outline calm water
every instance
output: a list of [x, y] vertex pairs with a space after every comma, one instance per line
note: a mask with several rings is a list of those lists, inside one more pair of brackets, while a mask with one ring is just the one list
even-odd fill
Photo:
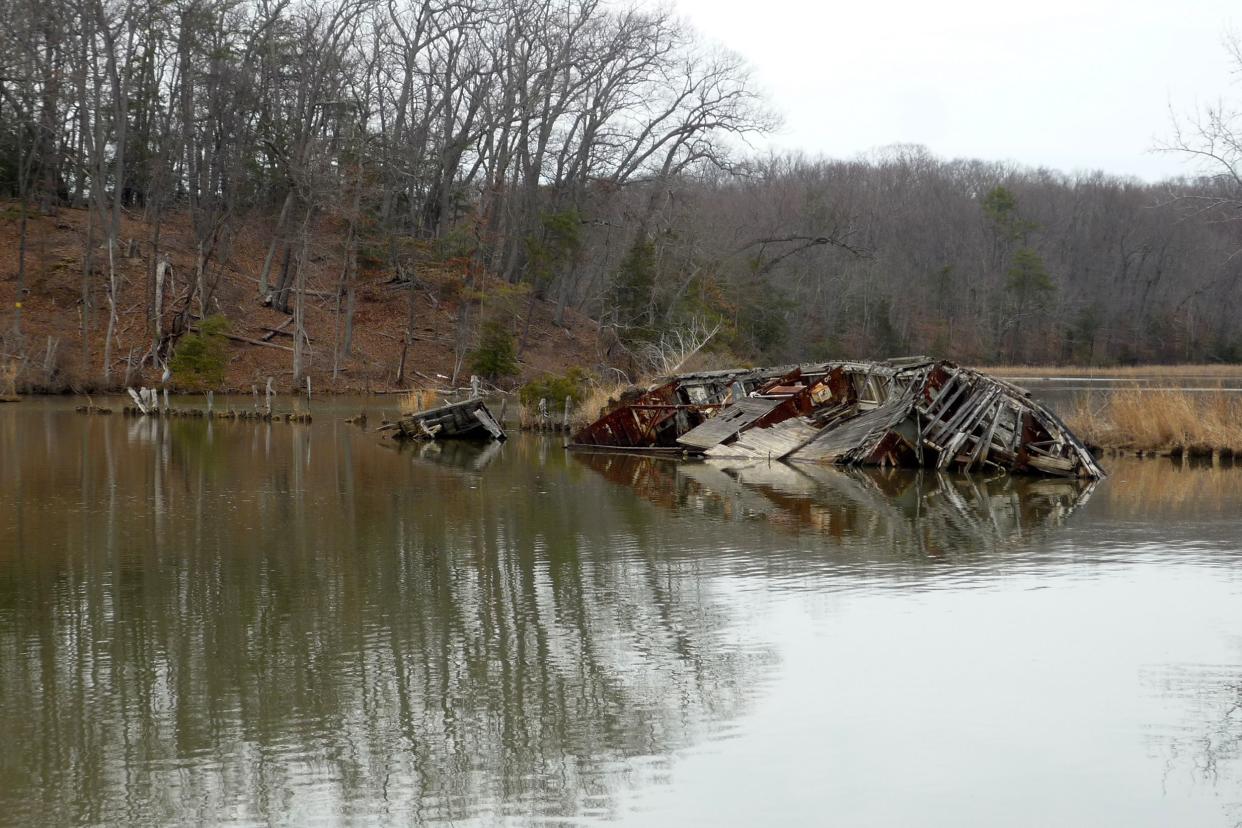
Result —
[[1234, 826], [1242, 823], [1242, 468], [1180, 468], [1167, 461], [1111, 461], [1113, 476], [1099, 484], [689, 463], [567, 455], [557, 442], [523, 438], [489, 449], [447, 445], [400, 451], [338, 419], [358, 404], [319, 407], [313, 426], [83, 417], [62, 401], [0, 406], [0, 820], [16, 825], [271, 824], [428, 824]]

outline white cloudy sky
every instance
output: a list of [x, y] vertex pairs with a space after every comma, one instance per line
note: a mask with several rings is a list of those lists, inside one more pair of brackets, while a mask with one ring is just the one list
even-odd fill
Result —
[[1170, 108], [1185, 113], [1201, 105], [1232, 97], [1242, 103], [1242, 77], [1237, 77], [1223, 44], [1226, 32], [1242, 29], [1242, 3], [1219, 0], [938, 0], [673, 0], [673, 8], [704, 34], [744, 55], [786, 124], [772, 145], [845, 158], [892, 142], [922, 143], [942, 157], [970, 156], [1075, 170], [1098, 169], [1150, 179], [1192, 172], [1182, 158], [1150, 151], [1156, 142], [1169, 134]]

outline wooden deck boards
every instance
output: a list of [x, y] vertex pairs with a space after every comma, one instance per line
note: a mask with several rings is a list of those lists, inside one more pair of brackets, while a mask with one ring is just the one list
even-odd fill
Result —
[[795, 417], [767, 428], [753, 428], [740, 434], [737, 440], [728, 443], [715, 445], [704, 452], [706, 457], [740, 457], [756, 459], [783, 459], [803, 446], [817, 435], [821, 431], [804, 418]]
[[683, 434], [677, 441], [680, 445], [701, 450], [707, 450], [734, 436], [776, 408], [784, 400], [760, 398], [744, 398], [727, 406], [717, 415]]

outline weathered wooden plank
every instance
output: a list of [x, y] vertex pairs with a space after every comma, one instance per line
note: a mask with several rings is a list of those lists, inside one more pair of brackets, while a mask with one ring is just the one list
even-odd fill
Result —
[[780, 460], [803, 446], [817, 435], [821, 430], [802, 417], [795, 417], [768, 428], [752, 428], [740, 434], [737, 440], [727, 443], [719, 444], [705, 451], [706, 456], [715, 458], [736, 457]]
[[491, 416], [489, 411], [483, 405], [471, 412], [473, 417], [495, 438], [499, 440], [505, 439], [505, 433]]
[[966, 467], [968, 471], [972, 466], [986, 462], [991, 445], [999, 423], [1006, 407], [1003, 401], [996, 403], [996, 412], [992, 419], [985, 436], [979, 443], [974, 454]]
[[968, 397], [947, 420], [939, 421], [924, 431], [924, 438], [937, 447], [945, 446], [946, 438], [960, 430], [960, 424], [975, 411], [980, 402], [988, 392], [988, 388], [979, 388]]
[[929, 421], [936, 421], [945, 408], [949, 405], [968, 387], [967, 383], [959, 382], [960, 370], [955, 369], [937, 392], [935, 396], [929, 404], [924, 412]]
[[784, 401], [780, 399], [752, 398], [744, 398], [729, 405], [714, 417], [688, 431], [677, 439], [678, 443], [687, 447], [705, 450], [717, 445], [734, 436], [771, 411]]
[[874, 443], [871, 438], [877, 433], [886, 432], [910, 415], [913, 406], [910, 395], [892, 398], [886, 403], [849, 419], [829, 426], [807, 444], [790, 455], [790, 459], [817, 462], [832, 462], [859, 448]]
[[982, 400], [967, 413], [955, 427], [953, 436], [945, 443], [941, 456], [938, 462], [938, 468], [946, 468], [948, 464], [954, 461], [969, 439], [974, 436], [972, 432], [989, 408], [992, 401], [996, 399], [1001, 393], [1000, 388], [987, 388]]

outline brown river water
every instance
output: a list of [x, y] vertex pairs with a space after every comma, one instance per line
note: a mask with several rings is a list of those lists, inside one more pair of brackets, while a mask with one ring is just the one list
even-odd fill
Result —
[[0, 825], [451, 825], [1236, 826], [1242, 824], [1242, 468], [1109, 458], [1110, 477], [1098, 483], [659, 460], [566, 453], [558, 440], [519, 435], [503, 446], [432, 445], [402, 450], [342, 420], [365, 404], [356, 400], [317, 401], [312, 425], [80, 416], [67, 400], [30, 399], [0, 410]]

